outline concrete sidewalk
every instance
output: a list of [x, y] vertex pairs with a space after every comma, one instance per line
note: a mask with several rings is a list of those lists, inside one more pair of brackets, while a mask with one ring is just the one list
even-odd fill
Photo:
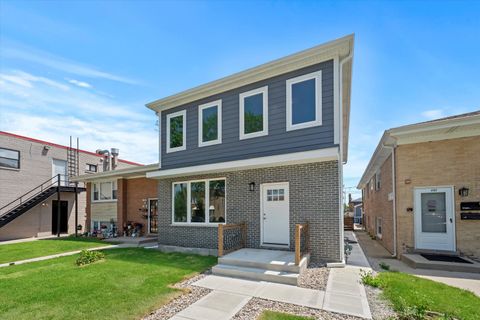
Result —
[[376, 241], [371, 239], [365, 231], [357, 231], [355, 234], [373, 269], [377, 271], [381, 271], [379, 264], [382, 262], [390, 266], [390, 269], [414, 275], [470, 291], [480, 297], [480, 273], [453, 272], [440, 270], [422, 269], [414, 269], [398, 259], [392, 258], [391, 254], [382, 246]]
[[[45, 256], [28, 259], [11, 262], [0, 264], [0, 267], [6, 267], [14, 265], [19, 265], [27, 263], [35, 262], [52, 259], [65, 256], [69, 256], [80, 253], [82, 251], [80, 250], [75, 250], [77, 251], [73, 251], [56, 254]], [[117, 248], [121, 247], [118, 245], [107, 245], [109, 246], [105, 246], [99, 247], [86, 249], [84, 249], [89, 251], [98, 250]]]

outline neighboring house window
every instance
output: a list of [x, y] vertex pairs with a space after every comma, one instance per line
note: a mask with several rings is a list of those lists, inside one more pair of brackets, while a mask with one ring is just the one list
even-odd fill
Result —
[[178, 112], [172, 113], [167, 115], [167, 153], [172, 152], [184, 150], [186, 149], [186, 109]]
[[201, 224], [204, 223], [224, 223], [226, 219], [225, 179], [210, 179], [197, 181], [179, 182], [173, 183], [172, 188], [172, 213], [173, 223]]
[[199, 146], [205, 146], [217, 144], [221, 143], [222, 139], [222, 100], [217, 100], [217, 101], [205, 104], [199, 106], [198, 125], [199, 129], [198, 133], [199, 141]]
[[239, 99], [240, 111], [239, 118], [240, 116], [239, 135], [241, 140], [244, 139], [268, 135], [268, 86], [266, 86], [240, 94]]
[[287, 106], [286, 110], [287, 126], [287, 131], [322, 125], [322, 75], [321, 71], [318, 71], [287, 80], [286, 85], [286, 100]]
[[382, 219], [381, 217], [377, 217], [376, 220], [376, 233], [377, 237], [381, 239], [382, 237]]
[[97, 172], [97, 165], [91, 164], [86, 164], [86, 171], [89, 172]]
[[0, 148], [0, 167], [11, 168], [16, 169], [20, 169], [20, 151], [3, 148]]
[[380, 171], [377, 171], [375, 175], [375, 189], [376, 191], [380, 190], [381, 186], [381, 178]]
[[374, 188], [374, 179], [372, 178], [369, 183], [370, 189], [372, 192]]
[[93, 201], [109, 201], [116, 200], [117, 198], [117, 182], [115, 181], [109, 181], [107, 182], [103, 182], [93, 183]]

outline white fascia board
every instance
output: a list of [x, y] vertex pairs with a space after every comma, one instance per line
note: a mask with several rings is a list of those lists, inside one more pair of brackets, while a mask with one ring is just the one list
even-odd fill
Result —
[[332, 147], [323, 149], [278, 155], [240, 160], [203, 165], [179, 168], [167, 170], [160, 170], [147, 173], [147, 178], [157, 179], [175, 177], [180, 177], [199, 174], [216, 173], [261, 168], [279, 166], [291, 165], [318, 162], [337, 160], [339, 159], [339, 151], [338, 147]]

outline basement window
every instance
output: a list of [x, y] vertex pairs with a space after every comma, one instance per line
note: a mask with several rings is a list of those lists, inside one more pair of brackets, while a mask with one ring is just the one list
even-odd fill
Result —
[[13, 169], [20, 169], [20, 151], [4, 148], [0, 148], [0, 167], [8, 168]]

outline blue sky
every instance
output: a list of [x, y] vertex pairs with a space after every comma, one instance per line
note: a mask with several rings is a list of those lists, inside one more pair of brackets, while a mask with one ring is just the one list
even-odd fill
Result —
[[153, 100], [351, 33], [356, 36], [353, 76], [350, 151], [349, 163], [345, 168], [345, 185], [350, 188], [356, 185], [383, 131], [388, 128], [438, 117], [480, 109], [480, 2], [440, 1], [402, 2], [326, 2], [292, 1], [230, 2], [100, 1], [0, 1], [0, 129], [65, 144], [69, 135], [79, 136], [83, 148], [93, 150], [98, 148], [119, 147], [123, 158], [144, 163], [156, 162], [157, 158], [157, 135], [153, 113], [143, 105]]

